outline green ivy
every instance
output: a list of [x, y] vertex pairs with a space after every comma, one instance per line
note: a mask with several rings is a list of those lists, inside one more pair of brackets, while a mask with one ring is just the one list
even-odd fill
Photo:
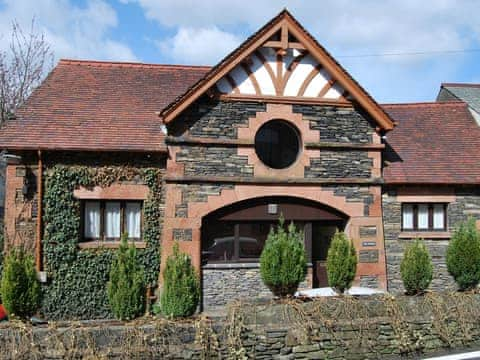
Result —
[[45, 228], [43, 242], [46, 269], [51, 280], [44, 288], [44, 295], [42, 309], [45, 315], [52, 319], [67, 319], [108, 318], [112, 316], [108, 303], [106, 289], [109, 276], [109, 271], [113, 256], [113, 250], [100, 249], [96, 251], [79, 250], [77, 245], [81, 237], [80, 231], [80, 203], [73, 195], [74, 188], [80, 187], [107, 186], [120, 181], [142, 180], [150, 189], [149, 197], [144, 203], [144, 240], [147, 246], [136, 253], [144, 269], [147, 284], [153, 287], [157, 284], [160, 265], [160, 245], [161, 219], [160, 206], [162, 202], [161, 170], [156, 168], [106, 167], [97, 167], [56, 165], [45, 170], [44, 217]]

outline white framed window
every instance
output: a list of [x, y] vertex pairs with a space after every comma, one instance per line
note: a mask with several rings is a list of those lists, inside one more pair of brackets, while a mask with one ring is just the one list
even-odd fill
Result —
[[402, 231], [447, 231], [447, 204], [443, 203], [402, 203]]
[[87, 200], [83, 202], [83, 234], [84, 240], [94, 240], [119, 241], [123, 233], [127, 233], [129, 239], [140, 240], [142, 237], [142, 215], [143, 203], [140, 201], [122, 201], [118, 200], [110, 201], [106, 200], [96, 201]]

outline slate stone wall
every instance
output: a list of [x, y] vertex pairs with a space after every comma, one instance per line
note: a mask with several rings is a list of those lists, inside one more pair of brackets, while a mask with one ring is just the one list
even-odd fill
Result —
[[[150, 359], [308, 359], [384, 359], [423, 358], [441, 354], [467, 352], [480, 346], [479, 295], [463, 294], [435, 294], [428, 297], [391, 297], [329, 298], [303, 303], [263, 304], [245, 303], [236, 307], [228, 316], [217, 314], [210, 318], [198, 318], [186, 321], [166, 321], [162, 319], [149, 319], [138, 322], [94, 322], [56, 323], [49, 326], [23, 326], [4, 324], [0, 326], [0, 359], [10, 359], [12, 354], [28, 354], [28, 358], [49, 359], [72, 358], [96, 358], [123, 359], [127, 358]], [[446, 311], [450, 307], [462, 311]]]
[[218, 101], [206, 98], [203, 98], [196, 102], [180, 115], [174, 123], [169, 128], [169, 134], [176, 136], [188, 135], [194, 137], [214, 138], [223, 139], [237, 139], [237, 127], [247, 127], [249, 118], [255, 116], [257, 112], [264, 112], [267, 105], [255, 102], [230, 102]]
[[340, 108], [331, 106], [315, 105], [293, 105], [293, 112], [302, 114], [303, 118], [310, 121], [310, 128], [316, 130], [320, 130], [320, 141], [325, 142], [354, 143], [371, 143], [375, 127], [369, 117], [362, 112], [354, 108]]
[[[395, 293], [403, 292], [404, 290], [400, 274], [400, 265], [406, 245], [412, 242], [413, 239], [400, 239], [399, 235], [401, 232], [401, 203], [397, 201], [395, 189], [390, 189], [382, 195], [384, 233], [387, 268], [388, 290]], [[464, 221], [470, 216], [478, 220], [480, 219], [480, 193], [479, 189], [471, 188], [460, 188], [455, 191], [456, 201], [449, 204], [447, 209], [448, 227], [451, 232], [459, 222]], [[431, 256], [434, 267], [434, 276], [430, 288], [437, 291], [452, 290], [456, 290], [456, 285], [453, 279], [448, 272], [445, 261], [446, 251], [449, 243], [449, 239], [433, 239], [425, 238], [424, 240]]]
[[305, 167], [305, 178], [370, 178], [373, 164], [373, 159], [368, 157], [368, 153], [365, 151], [335, 151], [321, 150], [319, 158], [310, 158], [310, 166]]
[[191, 145], [189, 146], [182, 146], [180, 150], [176, 155], [176, 162], [185, 165], [184, 175], [189, 176], [214, 176], [253, 177], [253, 165], [249, 165], [247, 156], [237, 155], [237, 149], [230, 147], [195, 146]]
[[[246, 263], [241, 265], [235, 264], [225, 265], [221, 264], [207, 265], [202, 270], [202, 284], [203, 310], [207, 311], [212, 310], [218, 307], [223, 307], [235, 301], [262, 301], [274, 298], [272, 293], [264, 284], [261, 278], [259, 264], [250, 264]], [[307, 277], [303, 282], [299, 284], [299, 289], [307, 289]]]

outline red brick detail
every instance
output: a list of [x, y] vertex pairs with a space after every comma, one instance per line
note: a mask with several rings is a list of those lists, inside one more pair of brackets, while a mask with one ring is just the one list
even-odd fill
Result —
[[144, 200], [148, 198], [149, 190], [148, 186], [144, 185], [132, 184], [114, 184], [110, 186], [102, 188], [103, 187], [97, 186], [91, 188], [87, 188], [81, 187], [78, 189], [74, 190], [74, 197], [80, 199], [101, 199], [124, 200]]
[[306, 149], [304, 145], [306, 143], [320, 141], [320, 131], [310, 129], [309, 121], [303, 119], [303, 114], [293, 113], [291, 105], [279, 104], [267, 104], [267, 108], [265, 112], [258, 112], [255, 117], [249, 119], [248, 127], [243, 127], [238, 129], [238, 140], [253, 140], [258, 130], [262, 125], [271, 120], [278, 119], [284, 120], [292, 124], [299, 132], [301, 141], [299, 157], [292, 165], [284, 169], [273, 169], [265, 165], [258, 157], [254, 147], [238, 147], [238, 155], [248, 156], [248, 163], [254, 166], [254, 177], [275, 178], [281, 177], [290, 178], [304, 178], [304, 174], [305, 166], [309, 166], [311, 157], [319, 157], [320, 150], [316, 149]]
[[31, 250], [33, 249], [35, 233], [31, 234], [28, 239], [23, 237], [27, 234], [22, 234], [17, 228], [18, 223], [26, 221], [32, 221], [32, 209], [33, 201], [17, 201], [17, 192], [21, 193], [24, 182], [24, 176], [17, 176], [17, 166], [20, 165], [9, 164], [6, 168], [5, 195], [5, 205], [4, 222], [6, 239], [5, 244], [5, 248], [13, 246], [23, 246]]
[[281, 186], [235, 185], [234, 189], [223, 190], [220, 195], [210, 195], [207, 202], [194, 202], [188, 204], [188, 218], [175, 218], [175, 206], [181, 202], [181, 190], [176, 188], [176, 184], [166, 184], [166, 206], [162, 242], [162, 272], [167, 258], [171, 253], [173, 245], [173, 230], [182, 229], [192, 231], [191, 241], [183, 241], [179, 242], [180, 249], [191, 256], [193, 265], [201, 273], [201, 230], [202, 218], [206, 215], [225, 206], [241, 201], [266, 196], [291, 196], [311, 200], [331, 207], [343, 213], [349, 217], [346, 229], [347, 234], [352, 238], [357, 249], [362, 247], [359, 234], [360, 226], [377, 226], [376, 246], [367, 249], [379, 251], [379, 262], [372, 264], [359, 264], [357, 269], [356, 282], [359, 283], [361, 275], [374, 275], [378, 276], [380, 287], [386, 289], [386, 273], [382, 218], [381, 213], [381, 190], [379, 186], [369, 188], [371, 193], [374, 197], [374, 209], [369, 216], [364, 216], [364, 204], [360, 202], [348, 202], [343, 196], [335, 196], [332, 190], [319, 187], [293, 186], [289, 185]]

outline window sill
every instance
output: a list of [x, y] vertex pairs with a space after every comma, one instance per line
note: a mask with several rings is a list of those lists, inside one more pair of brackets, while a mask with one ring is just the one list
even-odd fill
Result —
[[425, 239], [449, 239], [451, 238], [451, 234], [450, 232], [442, 231], [436, 231], [438, 232], [432, 231], [404, 231], [404, 232], [399, 233], [398, 238], [403, 239], [420, 238]]
[[[83, 249], [93, 249], [97, 248], [116, 249], [120, 247], [121, 242], [119, 241], [88, 241], [86, 242], [82, 242], [78, 243], [78, 248]], [[138, 241], [130, 242], [129, 240], [128, 244], [134, 244], [135, 248], [143, 249], [146, 248], [146, 242]]]

